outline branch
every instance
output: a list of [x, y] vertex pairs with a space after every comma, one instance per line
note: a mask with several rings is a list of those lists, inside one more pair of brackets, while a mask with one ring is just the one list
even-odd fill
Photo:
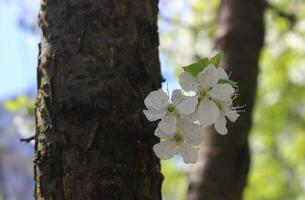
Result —
[[271, 10], [275, 12], [278, 16], [286, 19], [289, 23], [289, 27], [291, 28], [295, 25], [297, 18], [295, 14], [286, 12], [280, 9], [267, 1], [265, 1], [265, 4], [266, 8]]
[[28, 143], [32, 141], [33, 140], [35, 140], [35, 135], [31, 136], [27, 138], [22, 138], [21, 137], [20, 142], [27, 142]]

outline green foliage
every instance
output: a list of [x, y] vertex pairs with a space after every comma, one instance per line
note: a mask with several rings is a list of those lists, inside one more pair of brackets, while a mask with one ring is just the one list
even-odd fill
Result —
[[233, 80], [220, 79], [218, 82], [218, 83], [223, 84], [229, 84], [233, 87], [236, 88], [238, 87], [236, 82], [232, 81]]
[[192, 75], [196, 77], [200, 71], [201, 72], [206, 66], [207, 68], [208, 64], [210, 64], [209, 60], [208, 58], [204, 58], [200, 60], [187, 66], [181, 68], [185, 69], [183, 70], [192, 74]]
[[185, 200], [187, 191], [188, 185], [187, 173], [183, 170], [182, 169], [177, 167], [177, 163], [172, 159], [171, 160], [165, 161], [161, 161], [162, 169], [162, 174], [163, 174], [165, 178], [163, 182], [162, 192], [163, 196], [163, 199], [167, 200]]
[[[223, 55], [222, 53], [217, 53], [216, 55], [209, 59], [210, 58], [205, 58], [201, 59], [198, 61], [187, 66], [182, 67], [184, 71], [186, 71], [190, 73], [194, 76], [196, 77], [198, 74], [199, 73], [210, 64], [212, 64], [217, 68], [218, 68], [222, 59]], [[230, 84], [232, 84], [233, 83], [232, 81], [229, 83], [230, 82], [225, 82]]]
[[218, 53], [210, 59], [209, 62], [215, 66], [217, 68], [218, 68], [220, 64], [223, 57], [223, 54], [222, 53]]
[[245, 200], [275, 199], [286, 200], [302, 199], [303, 191], [302, 186], [305, 176], [304, 171], [298, 171], [299, 165], [304, 165], [305, 159], [305, 133], [304, 129], [305, 125], [304, 111], [301, 110], [305, 105], [305, 92], [304, 87], [296, 84], [291, 72], [301, 67], [296, 63], [304, 63], [305, 59], [297, 49], [291, 48], [282, 42], [282, 51], [277, 54], [273, 54], [273, 46], [267, 45], [262, 55], [260, 81], [256, 103], [253, 128], [251, 136], [253, 155], [253, 162], [249, 178], [249, 184], [245, 191]]
[[[266, 39], [265, 46], [261, 55], [260, 66], [260, 74], [258, 78], [258, 87], [252, 132], [250, 138], [252, 157], [251, 169], [248, 180], [248, 184], [244, 194], [244, 200], [305, 200], [305, 103], [305, 49], [304, 45], [305, 31], [305, 5], [303, 0], [270, 0], [269, 2], [279, 9], [287, 13], [297, 14], [297, 20], [293, 29], [290, 21], [280, 15], [273, 9], [266, 11]], [[219, 1], [213, 0], [208, 3], [200, 0], [192, 0], [192, 8], [186, 11], [193, 24], [186, 27], [177, 26], [161, 36], [161, 47], [172, 53], [168, 54], [173, 65], [179, 66], [211, 53], [216, 27], [215, 23], [208, 22], [214, 20]], [[179, 181], [175, 184], [175, 180], [181, 180], [181, 176], [170, 176], [165, 172], [164, 193], [165, 200], [180, 199], [166, 194], [172, 190], [178, 191]], [[185, 178], [187, 174], [173, 166], [170, 173], [183, 173]], [[192, 72], [193, 76], [201, 70], [196, 64]], [[163, 167], [167, 165], [169, 161], [165, 161]], [[178, 21], [183, 17], [177, 16]], [[166, 41], [162, 38], [166, 35]]]
[[[253, 164], [250, 173], [248, 186], [245, 191], [245, 200], [258, 200], [262, 199], [271, 200], [304, 200], [304, 188], [305, 172], [304, 168], [305, 158], [305, 85], [302, 80], [305, 80], [305, 73], [300, 73], [305, 63], [305, 58], [297, 42], [300, 37], [298, 31], [287, 33], [287, 27], [282, 19], [278, 19], [274, 17], [270, 18], [267, 15], [267, 25], [275, 38], [281, 37], [281, 41], [268, 40], [262, 54], [261, 65], [261, 73], [259, 77], [259, 85], [255, 111], [253, 129], [251, 135]], [[273, 183], [269, 182], [271, 176]]]
[[23, 95], [21, 95], [16, 98], [12, 100], [6, 101], [3, 105], [6, 110], [12, 112], [25, 112], [25, 114], [33, 114], [35, 106], [34, 100], [30, 99], [27, 97]]

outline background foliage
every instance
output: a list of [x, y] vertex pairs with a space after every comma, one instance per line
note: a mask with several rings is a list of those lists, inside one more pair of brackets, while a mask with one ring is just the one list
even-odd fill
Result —
[[[244, 200], [305, 200], [305, 52], [305, 0], [269, 0], [269, 6], [266, 12], [266, 37], [265, 46], [261, 55], [260, 64], [259, 86], [257, 93], [253, 127], [250, 137], [250, 141], [252, 153], [252, 165], [244, 195]], [[160, 0], [159, 30], [160, 34], [160, 56], [162, 67], [162, 72], [167, 82], [163, 87], [171, 89], [177, 86], [177, 73], [181, 70], [178, 66], [184, 66], [202, 57], [211, 56], [215, 34], [217, 28], [216, 17], [219, 0]], [[20, 161], [19, 157], [13, 157], [17, 151], [24, 157], [22, 153], [29, 144], [22, 144], [23, 148], [18, 149], [21, 145], [19, 141], [19, 137], [30, 137], [33, 133], [33, 98], [22, 95], [29, 92], [32, 97], [35, 86], [35, 80], [29, 89], [13, 95], [19, 97], [4, 103], [0, 110], [0, 119], [2, 123], [0, 127], [0, 199], [31, 199], [33, 186], [31, 174], [27, 172], [23, 172], [24, 164], [18, 163], [18, 173], [11, 166], [15, 163], [6, 168], [3, 163], [8, 163], [4, 156]], [[17, 41], [22, 51], [8, 51], [11, 49], [5, 47], [6, 43], [1, 39], [0, 58], [3, 62], [6, 52], [11, 52], [12, 56], [0, 69], [2, 74], [9, 75], [1, 70], [13, 69], [17, 62], [23, 66], [23, 74], [17, 77], [15, 72], [15, 82], [2, 82], [6, 80], [2, 75], [0, 87], [4, 90], [4, 84], [11, 85], [20, 83], [22, 77], [28, 74], [28, 69], [35, 73], [36, 61], [37, 45], [39, 34], [36, 23], [39, 2], [35, 0], [0, 0], [0, 9], [9, 10], [12, 16], [17, 16], [15, 21], [9, 21], [9, 13], [0, 14], [0, 22], [8, 21], [11, 26], [19, 26], [18, 31], [10, 31], [10, 35], [1, 35], [1, 38], [8, 38]], [[165, 176], [163, 187], [164, 200], [185, 200], [188, 184], [188, 174], [193, 166], [183, 164], [178, 156], [168, 161], [162, 161], [162, 170]], [[14, 130], [9, 129], [9, 133], [20, 133], [17, 140], [4, 134], [7, 129], [3, 125], [16, 126]], [[10, 125], [2, 112], [3, 107], [16, 115], [12, 118]], [[23, 163], [31, 163], [32, 155], [32, 146], [31, 149]], [[25, 192], [16, 192], [25, 185], [32, 187], [25, 188], [29, 198], [25, 198]], [[28, 173], [30, 177], [26, 179], [20, 179], [22, 173]], [[12, 170], [7, 177], [3, 174], [7, 168]], [[27, 41], [31, 46], [29, 48], [21, 41]], [[14, 5], [14, 9], [8, 9], [8, 5]], [[29, 164], [28, 171], [32, 171], [32, 166]], [[11, 182], [10, 189], [6, 182]], [[0, 27], [0, 34], [4, 29]], [[20, 39], [15, 40], [18, 34]], [[26, 62], [22, 59], [31, 60]], [[13, 194], [18, 193], [19, 197]], [[34, 74], [30, 79], [34, 79]], [[9, 176], [10, 180], [5, 180]]]
[[[269, 1], [270, 5], [265, 14], [266, 26], [266, 37], [265, 46], [261, 55], [260, 64], [259, 86], [257, 93], [253, 127], [251, 133], [250, 140], [252, 155], [252, 163], [247, 186], [244, 193], [244, 200], [305, 200], [305, 63], [305, 2], [301, 0], [292, 1], [288, 0], [275, 0]], [[181, 66], [202, 56], [210, 55], [216, 28], [215, 17], [219, 1], [213, 0], [208, 2], [197, 0], [191, 0], [188, 6], [184, 5], [180, 7], [181, 11], [169, 17], [161, 11], [160, 23], [169, 23], [170, 28], [161, 34], [161, 50], [169, 59], [173, 66]], [[172, 163], [177, 160], [162, 162], [166, 178], [164, 184], [164, 195], [166, 200], [174, 199], [181, 200], [185, 199], [187, 187], [180, 187], [180, 185], [186, 186], [188, 181], [188, 173]]]

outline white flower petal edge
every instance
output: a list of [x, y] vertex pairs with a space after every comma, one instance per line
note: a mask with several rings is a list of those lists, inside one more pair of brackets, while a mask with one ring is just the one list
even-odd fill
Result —
[[173, 135], [177, 130], [176, 123], [177, 125], [177, 119], [176, 117], [172, 115], [168, 115], [168, 116], [163, 117], [159, 123], [158, 126], [158, 128], [166, 134], [169, 135]]
[[235, 122], [239, 116], [238, 112], [235, 110], [229, 109], [224, 112], [224, 113], [227, 118], [228, 116], [228, 118], [231, 122]]
[[197, 110], [196, 108], [195, 112], [189, 115], [182, 116], [184, 117], [182, 118], [185, 119], [191, 122], [198, 124], [199, 123], [200, 125], [199, 119], [199, 115]]
[[171, 141], [168, 140], [168, 141], [161, 142], [156, 144], [153, 146], [153, 150], [157, 157], [159, 157], [161, 159], [167, 160], [171, 158], [175, 155], [177, 154], [177, 148], [175, 142]]
[[198, 80], [201, 88], [208, 88], [212, 87], [217, 84], [217, 83], [219, 80], [219, 75], [217, 70], [214, 65], [210, 64], [201, 72], [197, 75]]
[[227, 128], [226, 127], [226, 120], [224, 116], [225, 115], [220, 115], [218, 119], [217, 120], [214, 125], [215, 129], [218, 133], [222, 135], [226, 135], [228, 132]]
[[165, 117], [165, 111], [151, 110], [143, 110], [143, 112], [148, 120], [151, 121], [155, 121], [161, 119], [164, 115]]
[[172, 92], [171, 99], [172, 103], [175, 104], [177, 103], [175, 102], [179, 102], [182, 97], [183, 97], [182, 90], [178, 89], [176, 89]]
[[188, 72], [182, 72], [179, 76], [179, 81], [181, 88], [185, 91], [196, 91], [197, 89], [197, 81], [196, 77], [195, 77]]
[[176, 107], [179, 112], [184, 115], [189, 115], [193, 113], [194, 113], [195, 110], [197, 106], [198, 102], [198, 97], [196, 96], [185, 96], [183, 97], [182, 97], [180, 102], [176, 104]]
[[227, 84], [218, 84], [214, 86], [209, 93], [212, 97], [222, 101], [224, 101], [228, 99], [232, 96], [235, 91], [233, 87], [231, 85]]
[[161, 110], [165, 108], [168, 104], [169, 97], [167, 95], [163, 90], [160, 89], [155, 91], [150, 92], [146, 98], [145, 97], [144, 103], [147, 108], [151, 110]]
[[197, 124], [192, 123], [186, 120], [181, 121], [183, 122], [178, 121], [180, 122], [178, 123], [182, 125], [184, 130], [185, 130], [184, 135], [185, 142], [195, 146], [199, 145], [203, 140], [204, 138], [204, 131], [202, 127]]
[[170, 140], [172, 136], [166, 134], [157, 127], [155, 131], [154, 130], [154, 135], [160, 138], [161, 138], [165, 139]]
[[207, 126], [212, 124], [215, 123], [220, 114], [220, 111], [216, 104], [212, 101], [208, 99], [204, 100], [200, 103], [198, 108], [199, 120], [204, 126]]
[[227, 121], [225, 117], [227, 117], [230, 121], [235, 122], [239, 116], [239, 115], [236, 110], [232, 107], [232, 99], [229, 99], [225, 101], [218, 101], [219, 105], [221, 109], [220, 111], [220, 115], [214, 125], [216, 131], [222, 135], [226, 135], [228, 131], [226, 127], [226, 125]]
[[178, 146], [179, 150], [178, 150], [182, 157], [184, 162], [187, 163], [194, 163], [198, 160], [199, 154], [198, 155], [198, 150], [191, 145], [186, 143], [184, 143]]
[[219, 78], [222, 79], [228, 80], [229, 78], [227, 74], [223, 68], [220, 67], [216, 70], [218, 70]]

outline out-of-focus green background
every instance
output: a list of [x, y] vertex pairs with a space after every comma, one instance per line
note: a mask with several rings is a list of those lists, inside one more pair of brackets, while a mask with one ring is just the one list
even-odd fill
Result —
[[[250, 137], [252, 156], [251, 169], [248, 180], [248, 185], [244, 193], [244, 200], [305, 200], [305, 0], [268, 0], [273, 7], [268, 9], [265, 14], [266, 38], [260, 61], [260, 71], [253, 126]], [[0, 113], [0, 200], [31, 200], [33, 191], [32, 168], [33, 144], [19, 143], [19, 138], [32, 136], [33, 132], [33, 110], [35, 91], [35, 77], [37, 46], [39, 39], [39, 32], [36, 21], [39, 5], [39, 0], [0, 0], [0, 100], [1, 104]], [[211, 56], [215, 32], [217, 28], [216, 17], [219, 0], [160, 0], [159, 30], [160, 36], [160, 56], [163, 74], [170, 90], [178, 86], [177, 81], [177, 76], [180, 66], [186, 65], [201, 57]], [[171, 160], [162, 162], [162, 170], [165, 176], [163, 187], [164, 200], [185, 200], [188, 184], [188, 175], [193, 166], [183, 164], [178, 156]]]

